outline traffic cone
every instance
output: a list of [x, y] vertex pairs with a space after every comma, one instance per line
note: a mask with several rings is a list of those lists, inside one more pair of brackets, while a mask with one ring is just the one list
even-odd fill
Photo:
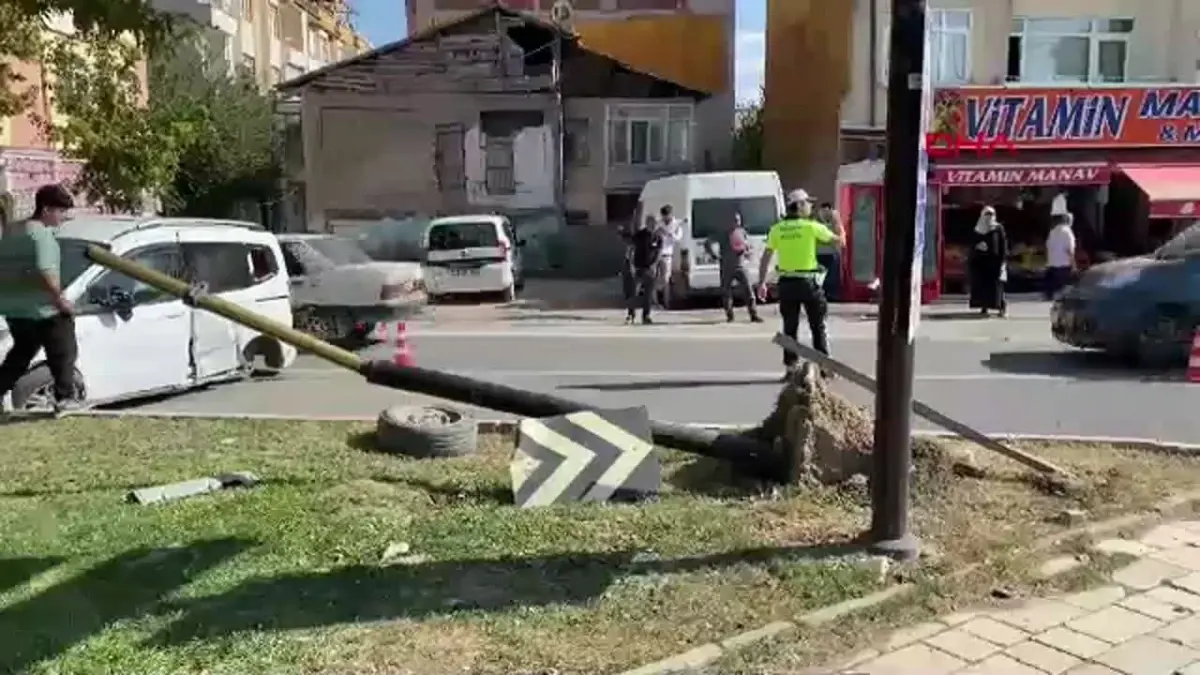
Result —
[[1187, 381], [1194, 383], [1200, 383], [1200, 328], [1194, 334], [1190, 352], [1187, 374]]
[[396, 322], [394, 325], [394, 340], [393, 344], [396, 350], [393, 356], [393, 363], [398, 366], [410, 367], [416, 364], [412, 352], [407, 339], [407, 331], [405, 322]]

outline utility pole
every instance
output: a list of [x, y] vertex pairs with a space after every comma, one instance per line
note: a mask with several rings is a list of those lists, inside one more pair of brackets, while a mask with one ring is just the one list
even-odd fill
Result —
[[555, 207], [565, 213], [566, 204], [565, 191], [566, 193], [565, 157], [566, 133], [565, 104], [563, 96], [563, 32], [570, 30], [570, 22], [573, 15], [573, 8], [568, 0], [557, 0], [553, 5], [550, 13], [555, 32], [552, 44], [552, 70], [551, 74], [553, 97], [554, 167]]
[[920, 295], [927, 209], [926, 184], [929, 169], [924, 136], [929, 127], [932, 103], [932, 85], [926, 35], [926, 0], [892, 0], [886, 131], [884, 255], [881, 304], [878, 323], [876, 377], [878, 384], [874, 432], [873, 468], [871, 478], [872, 509], [871, 542], [873, 551], [902, 561], [917, 557], [920, 545], [909, 528], [914, 342], [921, 310]]

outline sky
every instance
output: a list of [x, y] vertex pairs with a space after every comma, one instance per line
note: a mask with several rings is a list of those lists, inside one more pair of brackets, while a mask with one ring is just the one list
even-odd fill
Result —
[[[737, 0], [737, 5], [736, 80], [738, 102], [756, 99], [762, 81], [765, 43], [765, 0]], [[350, 0], [355, 12], [354, 21], [357, 28], [375, 47], [401, 39], [407, 34], [404, 0]]]

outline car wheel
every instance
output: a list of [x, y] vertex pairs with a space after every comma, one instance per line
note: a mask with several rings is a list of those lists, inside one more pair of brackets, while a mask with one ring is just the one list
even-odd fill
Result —
[[333, 317], [327, 315], [312, 307], [307, 307], [294, 311], [294, 325], [296, 329], [318, 339], [328, 341], [337, 337], [337, 323]]
[[[13, 410], [31, 412], [52, 410], [55, 402], [53, 378], [47, 366], [41, 365], [31, 370], [21, 377], [14, 386], [11, 392]], [[81, 401], [86, 400], [86, 389], [83, 383], [82, 376], [76, 371], [75, 376], [76, 388], [75, 395], [76, 399]]]
[[1195, 329], [1194, 323], [1177, 316], [1160, 315], [1155, 321], [1145, 328], [1137, 337], [1136, 354], [1138, 365], [1149, 368], [1170, 368], [1187, 362], [1192, 335]]

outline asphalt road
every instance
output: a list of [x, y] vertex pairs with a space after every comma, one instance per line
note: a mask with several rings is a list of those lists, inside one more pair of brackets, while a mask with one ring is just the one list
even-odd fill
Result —
[[[776, 326], [677, 321], [674, 325], [625, 327], [611, 322], [599, 325], [563, 325], [419, 326], [411, 340], [419, 365], [562, 396], [605, 407], [647, 405], [655, 418], [682, 422], [736, 424], [756, 422], [767, 413], [778, 390], [780, 354], [768, 341]], [[1099, 358], [1062, 349], [1050, 341], [1043, 321], [925, 322], [917, 346], [916, 398], [988, 433], [1054, 433], [1157, 438], [1182, 442], [1200, 442], [1200, 386], [1183, 383], [1181, 374], [1135, 373]], [[386, 406], [432, 399], [369, 385], [357, 377], [305, 356], [290, 371], [275, 379], [224, 385], [138, 406], [145, 411], [235, 414], [246, 413], [321, 416], [373, 416]], [[874, 322], [837, 321], [832, 324], [834, 355], [868, 374], [875, 374]], [[834, 385], [859, 404], [870, 405], [870, 395], [843, 381]], [[473, 415], [485, 419], [509, 417], [499, 413], [471, 408]], [[386, 345], [367, 350], [370, 356], [388, 356]]]

